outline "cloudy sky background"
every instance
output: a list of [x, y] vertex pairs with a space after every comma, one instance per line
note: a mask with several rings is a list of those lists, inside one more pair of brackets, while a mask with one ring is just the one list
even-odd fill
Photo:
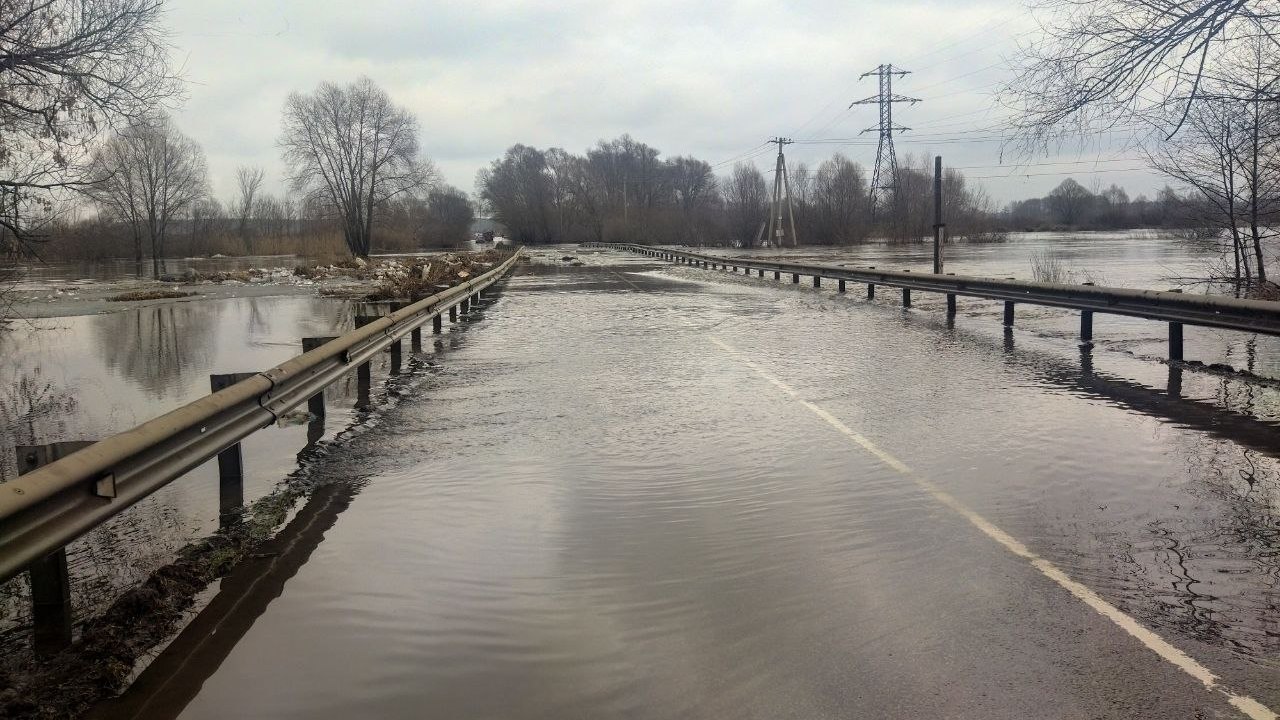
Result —
[[627, 133], [669, 155], [692, 155], [713, 163], [722, 175], [740, 158], [771, 169], [774, 158], [763, 142], [779, 133], [800, 140], [834, 140], [788, 147], [789, 164], [818, 161], [840, 151], [870, 170], [875, 158], [875, 135], [858, 133], [878, 123], [875, 106], [847, 106], [878, 91], [874, 79], [858, 77], [883, 62], [914, 71], [894, 91], [923, 100], [916, 106], [895, 106], [895, 120], [914, 130], [898, 137], [899, 158], [909, 153], [938, 154], [982, 183], [998, 202], [1043, 194], [1070, 174], [1086, 185], [1119, 183], [1136, 196], [1162, 185], [1124, 145], [1125, 137], [1094, 136], [1032, 159], [1012, 151], [1002, 140], [1009, 116], [993, 98], [1018, 43], [1034, 38], [1034, 20], [1020, 0], [770, 2], [766, 0], [619, 2], [579, 0], [479, 0], [472, 2], [369, 0], [360, 3], [313, 0], [172, 0], [167, 19], [175, 56], [189, 82], [187, 99], [174, 114], [181, 128], [205, 146], [215, 194], [225, 200], [234, 193], [234, 167], [248, 163], [266, 168], [271, 189], [282, 191], [284, 171], [276, 144], [284, 99], [291, 91], [310, 91], [323, 80], [346, 82], [365, 73], [419, 117], [423, 149], [449, 183], [471, 192], [476, 172], [516, 143], [581, 152], [597, 142]]

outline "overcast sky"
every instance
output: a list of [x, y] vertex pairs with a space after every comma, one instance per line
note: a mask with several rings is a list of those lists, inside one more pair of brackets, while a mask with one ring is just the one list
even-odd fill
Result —
[[874, 80], [859, 75], [885, 62], [913, 71], [894, 90], [924, 101], [915, 106], [895, 106], [895, 119], [914, 130], [898, 137], [898, 153], [942, 154], [949, 166], [964, 167], [1000, 201], [1042, 194], [1070, 174], [1086, 185], [1120, 183], [1135, 196], [1160, 185], [1118, 142], [1098, 137], [1063, 154], [1030, 162], [1067, 161], [1077, 164], [1019, 166], [1002, 146], [1000, 126], [1009, 121], [991, 94], [1009, 74], [1007, 59], [1035, 25], [1020, 0], [923, 2], [850, 0], [792, 3], [747, 0], [726, 2], [569, 0], [475, 0], [471, 2], [351, 0], [172, 0], [167, 21], [176, 58], [189, 82], [187, 99], [175, 115], [182, 130], [200, 141], [208, 154], [215, 195], [225, 200], [233, 193], [233, 171], [240, 163], [264, 166], [274, 189], [281, 189], [283, 171], [276, 142], [282, 105], [290, 91], [311, 91], [320, 81], [348, 81], [367, 74], [421, 121], [423, 148], [449, 183], [472, 192], [476, 173], [515, 142], [582, 152], [597, 141], [627, 133], [669, 155], [692, 155], [711, 162], [722, 175], [739, 156], [771, 169], [774, 157], [759, 144], [779, 133], [800, 140], [853, 138], [850, 144], [797, 144], [788, 148], [789, 163], [816, 162], [839, 151], [870, 169], [875, 160], [875, 136], [858, 134], [878, 122], [875, 106], [847, 106], [878, 91]]

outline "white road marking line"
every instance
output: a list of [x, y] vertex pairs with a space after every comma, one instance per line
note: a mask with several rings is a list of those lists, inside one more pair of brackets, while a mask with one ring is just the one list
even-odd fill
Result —
[[1200, 682], [1208, 689], [1222, 694], [1230, 704], [1251, 720], [1279, 720], [1280, 716], [1253, 698], [1233, 692], [1219, 682], [1219, 678], [1207, 668], [1101, 597], [1093, 590], [1073, 579], [1051, 562], [1037, 555], [1033, 551], [927, 479], [916, 474], [904, 463], [849, 427], [838, 418], [812, 402], [803, 399], [796, 390], [763, 369], [738, 350], [717, 337], [709, 336], [710, 341], [732, 355], [767, 381], [800, 403], [862, 448], [896, 471], [907, 476], [939, 502], [963, 517], [979, 530], [1014, 554], [1028, 561], [1031, 566], [1116, 625], [1165, 660]]

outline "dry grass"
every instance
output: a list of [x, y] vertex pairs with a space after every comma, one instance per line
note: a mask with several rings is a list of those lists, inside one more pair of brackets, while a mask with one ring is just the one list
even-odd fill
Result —
[[108, 301], [115, 302], [143, 301], [189, 297], [195, 295], [195, 293], [166, 289], [157, 289], [153, 290], [141, 290], [131, 291], [115, 295], [107, 298]]

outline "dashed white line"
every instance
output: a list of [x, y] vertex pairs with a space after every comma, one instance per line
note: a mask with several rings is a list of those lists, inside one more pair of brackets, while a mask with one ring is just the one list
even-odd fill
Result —
[[966, 519], [979, 530], [1015, 555], [1024, 559], [1041, 574], [1066, 590], [1168, 662], [1202, 683], [1208, 689], [1224, 696], [1229, 703], [1251, 720], [1279, 720], [1276, 713], [1251, 697], [1233, 692], [1219, 682], [1219, 678], [1206, 667], [1101, 597], [1093, 590], [1073, 579], [1051, 562], [1037, 555], [1024, 545], [929, 480], [913, 472], [910, 467], [857, 432], [823, 408], [801, 397], [797, 391], [755, 363], [734, 347], [714, 336], [709, 336], [711, 342], [732, 355], [764, 379], [801, 404], [859, 446], [899, 473], [909, 477], [936, 500]]

